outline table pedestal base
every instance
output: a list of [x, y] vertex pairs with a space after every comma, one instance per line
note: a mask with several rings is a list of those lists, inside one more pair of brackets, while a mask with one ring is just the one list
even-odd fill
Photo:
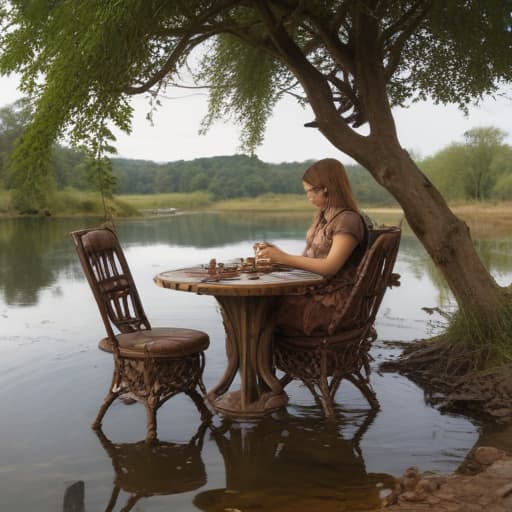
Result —
[[261, 394], [258, 399], [242, 409], [241, 398], [241, 393], [239, 390], [226, 393], [218, 398], [214, 398], [209, 395], [205, 400], [206, 405], [213, 411], [234, 419], [257, 419], [276, 411], [286, 406], [288, 402], [288, 396], [284, 391], [280, 393], [268, 392]]

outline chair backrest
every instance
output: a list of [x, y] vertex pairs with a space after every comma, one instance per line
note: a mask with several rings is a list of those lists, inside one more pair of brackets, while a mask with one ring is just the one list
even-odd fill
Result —
[[398, 228], [374, 229], [369, 235], [368, 247], [358, 267], [356, 275], [356, 282], [346, 303], [340, 323], [361, 327], [366, 326], [370, 328], [373, 324], [387, 287], [391, 285], [392, 279], [392, 273], [398, 251], [402, 231]]
[[113, 325], [122, 333], [126, 333], [151, 328], [146, 316], [130, 271], [117, 237], [111, 229], [105, 228], [95, 228], [85, 230], [75, 231], [71, 233], [81, 264], [97, 303], [109, 337], [114, 338]]

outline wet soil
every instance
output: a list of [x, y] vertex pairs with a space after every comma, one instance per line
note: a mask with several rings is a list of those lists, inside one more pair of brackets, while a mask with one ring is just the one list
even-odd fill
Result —
[[446, 476], [420, 473], [417, 468], [408, 468], [397, 481], [393, 492], [385, 498], [383, 509], [392, 512], [432, 511], [443, 512], [510, 512], [512, 508], [512, 457], [504, 452], [493, 447], [482, 447], [476, 449], [472, 461], [480, 467], [479, 472], [475, 475], [464, 475], [458, 474]]
[[[407, 468], [401, 478], [397, 479], [393, 492], [384, 499], [383, 507], [386, 511], [409, 512], [415, 511], [458, 512], [512, 512], [512, 451], [504, 451], [492, 446], [482, 446], [483, 438], [468, 456], [455, 475], [439, 475], [426, 472], [421, 473], [417, 467]], [[443, 355], [439, 348], [429, 340], [413, 343], [383, 342], [391, 348], [404, 349], [397, 359], [384, 362], [380, 367], [380, 371], [395, 372], [405, 375], [422, 388], [427, 401], [441, 410], [462, 414], [487, 423], [507, 425], [503, 428], [508, 443], [512, 443], [512, 367], [481, 373], [446, 374], [440, 375], [436, 370], [436, 364]], [[503, 442], [496, 439], [496, 445], [503, 446]], [[493, 444], [493, 438], [485, 439]]]

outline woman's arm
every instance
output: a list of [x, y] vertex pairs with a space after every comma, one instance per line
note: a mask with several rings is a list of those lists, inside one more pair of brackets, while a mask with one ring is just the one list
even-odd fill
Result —
[[277, 263], [314, 272], [326, 276], [330, 276], [335, 275], [348, 259], [350, 255], [358, 244], [357, 238], [349, 234], [338, 234], [333, 237], [332, 245], [328, 255], [324, 258], [314, 258], [289, 254], [272, 245], [266, 245], [259, 250], [258, 257], [269, 258], [271, 263]]

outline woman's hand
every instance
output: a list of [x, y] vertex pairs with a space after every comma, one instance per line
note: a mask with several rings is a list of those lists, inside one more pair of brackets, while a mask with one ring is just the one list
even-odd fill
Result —
[[283, 259], [286, 259], [287, 253], [286, 253], [277, 247], [273, 245], [268, 243], [258, 244], [256, 256], [258, 259], [263, 258], [268, 259], [270, 263], [284, 263]]
[[257, 244], [255, 249], [259, 249], [256, 253], [257, 259], [263, 258], [267, 258], [270, 263], [276, 263], [317, 273], [326, 276], [331, 276], [336, 274], [344, 264], [358, 243], [355, 237], [349, 234], [338, 234], [333, 237], [333, 242], [330, 250], [327, 256], [323, 258], [317, 258], [292, 255], [283, 251], [277, 247], [269, 243]]

